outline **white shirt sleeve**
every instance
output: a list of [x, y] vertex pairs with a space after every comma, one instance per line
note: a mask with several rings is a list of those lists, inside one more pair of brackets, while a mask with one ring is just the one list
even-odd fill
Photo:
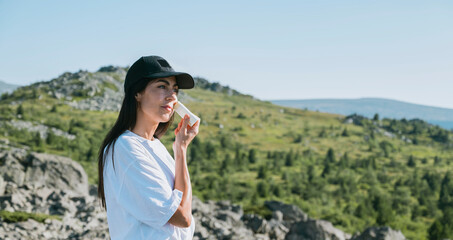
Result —
[[156, 227], [161, 227], [166, 224], [176, 211], [181, 201], [183, 193], [176, 189], [173, 190], [169, 184], [167, 179], [156, 159], [152, 158], [140, 144], [136, 145], [128, 141], [119, 141], [115, 144], [114, 157], [115, 163], [118, 161], [127, 161], [129, 165], [124, 169], [124, 173], [119, 174], [122, 178], [118, 187], [117, 198], [118, 204], [122, 206], [128, 212], [140, 221], [148, 225]]

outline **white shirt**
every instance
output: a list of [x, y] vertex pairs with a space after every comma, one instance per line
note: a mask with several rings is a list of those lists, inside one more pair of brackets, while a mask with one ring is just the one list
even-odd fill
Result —
[[111, 240], [118, 239], [151, 239], [155, 240], [164, 239], [192, 239], [194, 232], [195, 224], [192, 216], [191, 226], [187, 228], [180, 228], [167, 223], [180, 204], [182, 197], [182, 192], [174, 188], [175, 162], [163, 144], [157, 139], [151, 141], [127, 130], [116, 140], [114, 151], [114, 169], [112, 165], [112, 147], [107, 154], [104, 169], [104, 189], [107, 208], [107, 216]]

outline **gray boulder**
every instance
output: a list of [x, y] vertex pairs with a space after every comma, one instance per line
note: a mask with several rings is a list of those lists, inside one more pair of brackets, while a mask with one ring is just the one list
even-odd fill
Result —
[[[18, 152], [2, 152], [4, 153], [0, 153], [0, 174], [5, 182], [12, 182], [20, 186], [24, 184], [25, 170], [24, 166], [22, 165], [20, 161], [17, 157], [26, 157], [24, 156], [20, 156]], [[19, 159], [23, 160], [23, 158]]]
[[69, 158], [53, 155], [33, 152], [29, 154], [16, 150], [0, 152], [0, 175], [3, 181], [0, 181], [0, 193], [5, 195], [6, 182], [10, 182], [19, 187], [23, 186], [32, 189], [37, 189], [45, 187], [49, 188], [62, 189], [73, 192], [80, 195], [88, 196], [88, 178], [82, 166]]
[[105, 212], [99, 208], [99, 204], [95, 196], [89, 194], [89, 188], [86, 174], [80, 165], [68, 158], [61, 157], [47, 154], [33, 153], [28, 154], [22, 150], [14, 149], [0, 150], [0, 186], [0, 209], [12, 212], [19, 211], [31, 213], [41, 213], [60, 216], [62, 220], [54, 220], [48, 219], [43, 223], [30, 219], [21, 222], [11, 223], [0, 220], [0, 239], [108, 239], [108, 227]]
[[269, 234], [270, 230], [270, 226], [266, 220], [260, 216], [259, 215], [251, 214], [246, 214], [243, 216], [243, 220], [247, 227], [251, 229], [254, 233], [258, 233]]
[[267, 220], [258, 215], [252, 214], [245, 214], [242, 218], [246, 226], [250, 229], [255, 233], [255, 237], [260, 238], [264, 235], [268, 236], [271, 239], [283, 240], [289, 231], [289, 229], [285, 226], [283, 222], [273, 218], [269, 220]]
[[280, 211], [283, 215], [283, 220], [288, 221], [307, 221], [309, 216], [296, 206], [294, 205], [285, 204], [281, 202], [275, 201], [265, 201], [265, 206], [274, 212], [276, 211]]
[[27, 159], [25, 179], [25, 183], [35, 188], [47, 187], [49, 188], [62, 189], [68, 191], [73, 191], [73, 192], [84, 196], [88, 196], [88, 178], [82, 166], [78, 163], [68, 158], [54, 155], [38, 153], [31, 153]]
[[268, 221], [271, 231], [270, 229], [269, 235], [271, 239], [281, 240], [285, 239], [286, 236], [289, 231], [289, 229], [285, 226], [284, 222], [276, 220], [274, 218], [269, 221]]
[[4, 194], [5, 191], [6, 183], [3, 179], [2, 175], [0, 175], [0, 196]]
[[242, 220], [243, 212], [241, 207], [233, 204], [229, 201], [218, 201], [220, 202], [209, 201], [203, 202], [195, 196], [192, 197], [192, 212], [195, 222], [195, 228], [194, 239], [258, 239], [251, 230], [246, 227]]
[[368, 228], [362, 233], [354, 236], [351, 240], [404, 240], [406, 239], [402, 232], [398, 230], [398, 231], [394, 230], [389, 227], [372, 227]]
[[338, 229], [333, 227], [332, 223], [322, 220], [310, 220], [306, 221], [301, 221], [294, 224], [293, 225], [290, 230], [286, 237], [287, 240], [343, 240], [350, 239], [351, 236]]

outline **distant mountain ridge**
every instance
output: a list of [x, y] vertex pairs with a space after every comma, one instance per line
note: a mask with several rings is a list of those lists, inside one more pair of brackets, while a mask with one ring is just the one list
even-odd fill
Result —
[[356, 113], [370, 118], [374, 116], [377, 112], [381, 118], [410, 119], [418, 118], [447, 129], [453, 129], [453, 109], [428, 106], [388, 99], [378, 98], [361, 98], [359, 99], [317, 99], [295, 100], [271, 100], [272, 103], [284, 106], [317, 111], [347, 115]]
[[10, 93], [11, 92], [12, 92], [19, 87], [21, 86], [17, 85], [16, 85], [4, 82], [5, 81], [0, 80], [0, 94], [2, 94], [6, 92]]

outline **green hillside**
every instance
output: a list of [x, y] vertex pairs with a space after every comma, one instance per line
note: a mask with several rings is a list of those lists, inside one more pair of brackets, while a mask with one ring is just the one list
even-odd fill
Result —
[[[453, 217], [449, 210], [453, 203], [453, 133], [419, 120], [371, 119], [355, 116], [344, 116], [283, 107], [259, 100], [203, 79], [197, 79], [197, 88], [181, 92], [181, 101], [202, 119], [199, 135], [195, 138], [188, 152], [189, 166], [193, 187], [193, 193], [202, 199], [228, 199], [240, 204], [248, 211], [268, 216], [269, 212], [263, 205], [264, 200], [274, 199], [297, 205], [313, 218], [325, 219], [349, 233], [363, 231], [367, 226], [387, 225], [400, 230], [410, 239], [426, 239], [437, 232], [449, 234]], [[51, 81], [20, 88], [10, 94], [3, 94], [0, 103], [0, 141], [16, 147], [28, 147], [32, 150], [67, 156], [81, 163], [87, 172], [91, 183], [97, 183], [97, 152], [103, 138], [116, 119], [117, 111], [84, 110], [73, 107], [74, 103], [91, 98], [105, 96], [106, 91], [121, 91], [118, 87], [124, 78], [124, 71], [105, 70], [94, 73], [66, 73]], [[177, 117], [172, 128], [162, 140], [170, 151], [173, 137], [173, 130], [181, 118]], [[20, 129], [19, 125], [25, 122], [41, 127], [47, 133], [45, 137], [28, 127]], [[63, 97], [55, 93], [71, 84], [77, 87]], [[63, 136], [59, 131], [69, 134]]]

